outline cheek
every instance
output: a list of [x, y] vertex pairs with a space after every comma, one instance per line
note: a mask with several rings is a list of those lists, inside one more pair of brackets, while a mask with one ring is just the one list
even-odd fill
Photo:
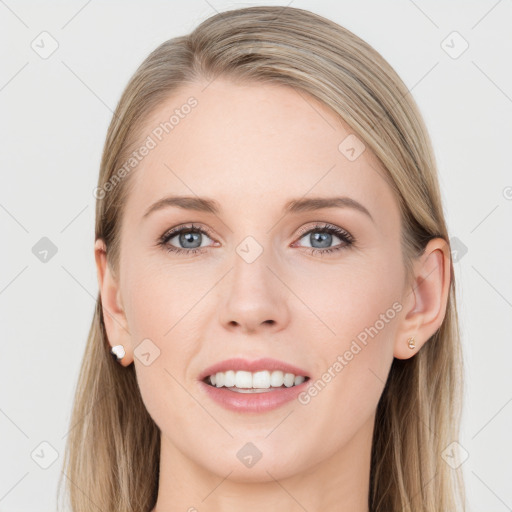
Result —
[[402, 307], [399, 301], [400, 295], [400, 279], [398, 274], [394, 279], [391, 272], [380, 274], [372, 271], [361, 274], [349, 282], [346, 288], [340, 292], [339, 301], [340, 306], [337, 318], [336, 331], [341, 342], [347, 343], [352, 340], [357, 340], [364, 346], [370, 347], [370, 340], [375, 339], [379, 342], [372, 345], [375, 350], [390, 344], [393, 339], [396, 322], [395, 319]]
[[137, 379], [143, 400], [149, 413], [161, 428], [160, 421], [167, 417], [166, 422], [179, 420], [180, 412], [191, 405], [182, 403], [185, 399], [181, 386], [177, 383], [183, 383], [185, 370], [195, 350], [194, 335], [189, 329], [193, 313], [191, 301], [196, 300], [193, 293], [187, 291], [187, 280], [180, 277], [177, 272], [143, 265], [137, 266], [126, 267], [125, 278], [126, 287], [123, 292], [125, 300], [125, 308], [134, 354], [134, 364], [137, 375]]
[[396, 322], [392, 322], [400, 308], [397, 302], [401, 296], [403, 276], [403, 271], [400, 266], [400, 260], [393, 255], [380, 253], [368, 257], [348, 259], [337, 265], [304, 268], [298, 273], [300, 279], [291, 275], [287, 278], [295, 292], [302, 300], [307, 309], [299, 306], [307, 320], [311, 317], [311, 325], [320, 326], [315, 328], [317, 341], [325, 340], [326, 344], [339, 350], [359, 336], [363, 342], [368, 329], [376, 336], [375, 332], [371, 327], [376, 325], [380, 339], [390, 338]]
[[[190, 308], [181, 294], [174, 291], [164, 279], [145, 279], [140, 281], [141, 285], [136, 288], [130, 302], [131, 317], [130, 326], [131, 338], [134, 344], [134, 362], [138, 384], [143, 401], [148, 412], [155, 422], [163, 432], [179, 434], [179, 429], [190, 423], [189, 411], [197, 405], [183, 386], [186, 386], [186, 371], [190, 362], [197, 350], [199, 336], [190, 329], [193, 315], [186, 315]], [[146, 363], [145, 359], [150, 359], [150, 364]], [[146, 352], [151, 355], [145, 357]]]
[[200, 299], [203, 292], [200, 280], [194, 272], [169, 265], [154, 265], [146, 263], [137, 267], [128, 268], [126, 272], [126, 313], [129, 321], [132, 338], [146, 337], [159, 339], [167, 343], [172, 336], [174, 331], [179, 328], [182, 321], [187, 322], [186, 315]]
[[[393, 357], [393, 350], [399, 316], [403, 308], [399, 300], [402, 288], [403, 272], [398, 258], [386, 258], [382, 257], [377, 261], [358, 266], [350, 266], [350, 272], [338, 271], [326, 277], [321, 287], [311, 288], [316, 292], [308, 294], [308, 303], [313, 311], [317, 311], [323, 322], [331, 330], [323, 329], [323, 337], [318, 337], [310, 360], [316, 360], [317, 390], [304, 397], [303, 403], [310, 403], [314, 409], [331, 411], [338, 424], [347, 424], [347, 418], [351, 418], [356, 424], [364, 421], [375, 409], [385, 383]], [[316, 280], [311, 275], [310, 285]]]

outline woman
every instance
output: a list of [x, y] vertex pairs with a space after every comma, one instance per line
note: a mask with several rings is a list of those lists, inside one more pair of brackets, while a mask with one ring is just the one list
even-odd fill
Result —
[[432, 149], [422, 118], [405, 85], [386, 61], [365, 42], [337, 24], [304, 10], [287, 7], [250, 7], [221, 13], [203, 22], [190, 35], [165, 41], [144, 61], [125, 89], [107, 133], [97, 190], [95, 258], [98, 272], [99, 294], [77, 389], [64, 469], [72, 510], [135, 511], [207, 511], [256, 510], [419, 511], [464, 510], [464, 491], [459, 469], [444, 461], [458, 435], [462, 376], [453, 269]]

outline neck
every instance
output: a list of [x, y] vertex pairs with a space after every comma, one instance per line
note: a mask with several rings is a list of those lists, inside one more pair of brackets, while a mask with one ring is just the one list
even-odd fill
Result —
[[168, 438], [162, 435], [161, 442], [159, 489], [157, 503], [152, 512], [173, 512], [177, 511], [198, 512], [254, 512], [268, 509], [283, 512], [300, 512], [317, 510], [343, 512], [368, 512], [369, 479], [371, 456], [371, 446], [374, 418], [372, 417], [356, 434], [349, 442], [327, 459], [303, 472], [293, 474], [285, 478], [274, 479], [268, 471], [268, 481], [248, 482], [231, 481], [227, 470], [225, 475], [215, 474], [198, 465], [175, 447]]

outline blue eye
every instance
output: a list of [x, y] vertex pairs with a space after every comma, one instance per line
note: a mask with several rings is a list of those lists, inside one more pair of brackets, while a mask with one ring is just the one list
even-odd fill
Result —
[[[203, 235], [208, 236], [208, 232], [198, 227], [193, 225], [179, 228], [175, 228], [167, 232], [159, 239], [158, 244], [166, 247], [169, 252], [193, 254], [204, 251], [202, 241]], [[170, 245], [170, 241], [175, 238], [177, 238], [178, 242], [184, 246], [183, 248]]]
[[[350, 247], [355, 241], [354, 237], [346, 231], [336, 226], [329, 224], [318, 224], [301, 235], [301, 239], [307, 236], [309, 237], [307, 239], [311, 245], [309, 246], [311, 254], [323, 253], [331, 253]], [[333, 247], [329, 246], [333, 241], [333, 235], [341, 240], [343, 242]], [[318, 247], [314, 247], [313, 244], [318, 244]]]
[[[211, 238], [209, 230], [201, 228], [193, 225], [173, 228], [160, 237], [157, 244], [163, 247], [170, 253], [192, 255], [206, 251], [208, 244], [203, 244], [205, 236]], [[308, 236], [310, 246], [305, 248], [312, 254], [322, 253], [321, 254], [336, 252], [349, 247], [355, 242], [354, 237], [346, 231], [334, 225], [322, 223], [316, 225], [307, 231], [302, 233], [299, 240]], [[333, 235], [343, 242], [332, 247]], [[177, 247], [170, 243], [173, 239], [183, 247]], [[319, 247], [314, 247], [315, 243]]]

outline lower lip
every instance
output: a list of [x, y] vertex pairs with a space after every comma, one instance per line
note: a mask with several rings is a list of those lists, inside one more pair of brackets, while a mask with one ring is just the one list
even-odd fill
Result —
[[287, 388], [278, 388], [274, 391], [255, 393], [240, 393], [231, 391], [227, 388], [223, 387], [214, 387], [200, 380], [200, 386], [208, 396], [220, 405], [229, 410], [240, 412], [254, 412], [259, 413], [269, 411], [277, 408], [295, 399], [305, 388], [309, 383], [310, 379], [300, 384]]

